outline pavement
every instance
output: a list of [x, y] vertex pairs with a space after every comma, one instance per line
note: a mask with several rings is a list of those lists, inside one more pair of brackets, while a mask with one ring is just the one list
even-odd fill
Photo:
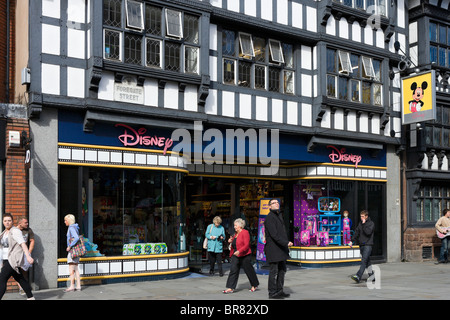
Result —
[[[307, 268], [288, 264], [288, 269], [285, 280], [285, 292], [290, 293], [290, 297], [282, 300], [292, 302], [300, 300], [426, 300], [449, 299], [450, 287], [450, 263], [436, 265], [431, 261], [418, 263], [406, 262], [375, 264], [375, 281], [366, 282], [367, 274], [363, 277], [363, 281], [357, 284], [349, 277], [357, 272], [358, 266], [351, 266], [316, 268]], [[221, 277], [216, 273], [213, 277], [208, 275], [208, 267], [204, 264], [203, 273], [189, 273], [184, 277], [176, 279], [118, 283], [99, 285], [83, 286], [81, 291], [65, 293], [62, 288], [34, 291], [35, 300], [83, 300], [87, 301], [116, 300], [128, 301], [151, 300], [167, 307], [167, 301], [176, 302], [174, 312], [182, 311], [181, 307], [201, 303], [213, 305], [234, 302], [242, 302], [268, 305], [273, 299], [269, 301], [267, 289], [268, 275], [259, 273], [258, 278], [261, 284], [256, 292], [249, 292], [250, 285], [245, 273], [241, 272], [236, 290], [231, 294], [223, 294], [229, 270], [229, 263], [224, 263], [225, 276]], [[16, 293], [5, 293], [3, 300], [23, 300], [27, 298]]]

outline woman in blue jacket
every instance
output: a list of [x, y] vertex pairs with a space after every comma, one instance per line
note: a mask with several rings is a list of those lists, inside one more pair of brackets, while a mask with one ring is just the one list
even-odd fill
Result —
[[206, 229], [205, 236], [208, 240], [207, 251], [209, 255], [210, 265], [210, 275], [214, 275], [214, 267], [217, 260], [217, 262], [220, 276], [223, 276], [222, 261], [223, 245], [223, 241], [225, 237], [225, 231], [222, 225], [221, 227], [222, 220], [218, 215], [213, 219], [213, 223], [209, 225]]

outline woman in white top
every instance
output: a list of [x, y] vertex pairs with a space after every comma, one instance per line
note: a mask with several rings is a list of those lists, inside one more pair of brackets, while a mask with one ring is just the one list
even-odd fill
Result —
[[0, 300], [6, 291], [7, 283], [8, 280], [11, 276], [18, 282], [25, 292], [29, 300], [34, 300], [31, 287], [22, 274], [19, 269], [24, 266], [24, 261], [25, 257], [29, 264], [32, 264], [34, 261], [30, 254], [21, 232], [19, 228], [13, 227], [13, 217], [7, 213], [3, 217], [3, 222], [5, 229], [0, 235], [0, 246], [2, 261], [2, 268], [0, 274]]

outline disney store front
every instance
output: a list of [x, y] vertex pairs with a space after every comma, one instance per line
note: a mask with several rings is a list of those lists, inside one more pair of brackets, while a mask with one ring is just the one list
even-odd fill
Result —
[[[100, 283], [137, 279], [171, 278], [185, 275], [189, 270], [182, 219], [184, 191], [184, 180], [187, 172], [183, 159], [170, 155], [171, 134], [160, 128], [148, 127], [139, 125], [98, 122], [92, 132], [84, 130], [84, 114], [71, 112], [59, 112], [59, 139], [58, 148], [59, 184], [60, 201], [59, 205], [58, 278], [58, 286], [64, 286], [69, 275], [65, 249], [67, 227], [63, 224], [64, 216], [69, 213], [73, 213], [80, 228], [80, 233], [84, 235], [88, 252], [79, 263], [81, 279], [86, 282]], [[133, 140], [138, 135], [141, 142], [148, 138], [147, 143], [130, 147], [124, 142]]]

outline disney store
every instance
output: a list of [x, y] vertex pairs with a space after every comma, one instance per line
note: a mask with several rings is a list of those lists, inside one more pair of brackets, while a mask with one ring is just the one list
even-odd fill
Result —
[[58, 211], [59, 232], [58, 247], [58, 283], [64, 287], [68, 274], [65, 247], [65, 227], [62, 223], [64, 215], [68, 213], [75, 213], [82, 234], [87, 238], [88, 254], [81, 259], [80, 268], [81, 280], [106, 282], [125, 277], [173, 277], [185, 274], [189, 270], [187, 253], [185, 249], [181, 215], [183, 208], [183, 181], [187, 171], [181, 157], [171, 157], [171, 133], [168, 129], [97, 120], [94, 127], [90, 129], [86, 126], [86, 119], [96, 115], [64, 111], [58, 113], [58, 146], [59, 186], [60, 201]]

